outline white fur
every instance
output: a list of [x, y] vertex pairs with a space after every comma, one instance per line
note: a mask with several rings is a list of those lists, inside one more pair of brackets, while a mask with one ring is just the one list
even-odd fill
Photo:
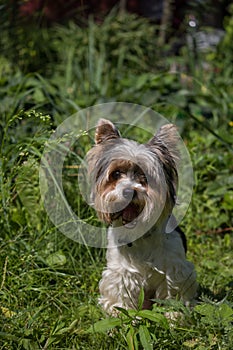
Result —
[[105, 310], [109, 313], [114, 313], [114, 306], [129, 308], [137, 308], [139, 292], [143, 286], [145, 294], [144, 308], [150, 304], [150, 299], [165, 299], [178, 297], [186, 304], [194, 302], [197, 290], [196, 274], [192, 263], [186, 260], [185, 253], [181, 238], [178, 232], [174, 231], [171, 233], [157, 232], [151, 229], [150, 233], [133, 242], [131, 247], [127, 245], [121, 246], [114, 246], [117, 242], [115, 237], [112, 233], [111, 227], [108, 233], [109, 245], [113, 248], [108, 248], [107, 255], [107, 266], [103, 273], [100, 283], [100, 290], [101, 294], [100, 303]]
[[[90, 150], [87, 158], [89, 165], [89, 180], [92, 184], [91, 198], [101, 219], [111, 225], [108, 232], [107, 266], [103, 273], [100, 283], [100, 303], [107, 312], [114, 313], [114, 306], [129, 308], [137, 308], [140, 289], [144, 289], [145, 298], [143, 308], [150, 308], [152, 299], [180, 298], [185, 304], [193, 303], [197, 290], [196, 275], [193, 264], [186, 260], [185, 251], [181, 237], [178, 231], [167, 233], [166, 228], [171, 216], [176, 200], [176, 194], [178, 183], [178, 171], [179, 153], [177, 147], [178, 138], [176, 128], [171, 124], [163, 125], [152, 139], [143, 145], [127, 139], [122, 139], [115, 126], [109, 120], [101, 119], [98, 123], [95, 137], [96, 145]], [[128, 198], [123, 189], [134, 189], [133, 198]], [[113, 176], [116, 170], [120, 174], [119, 178]], [[140, 173], [144, 174], [146, 181]]]

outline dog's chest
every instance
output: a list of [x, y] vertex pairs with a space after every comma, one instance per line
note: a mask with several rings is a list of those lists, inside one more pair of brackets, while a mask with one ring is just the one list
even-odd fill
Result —
[[167, 285], [165, 269], [165, 262], [161, 253], [161, 249], [157, 249], [150, 252], [146, 252], [137, 250], [136, 252], [131, 249], [132, 254], [129, 254], [126, 261], [127, 261], [128, 266], [125, 266], [126, 269], [130, 269], [132, 273], [132, 278], [134, 273], [136, 278], [141, 280], [140, 284], [143, 286], [145, 293], [145, 298], [156, 298], [161, 299], [166, 298], [167, 294]]
[[153, 239], [153, 236], [148, 236], [150, 237], [140, 239], [140, 240], [133, 242], [132, 246], [126, 246], [121, 250], [121, 254], [126, 258], [131, 265], [136, 265], [140, 270], [143, 269], [144, 271], [144, 275], [147, 270], [150, 275], [156, 272], [163, 275], [166, 269], [166, 260], [164, 252], [164, 246], [162, 238], [157, 240]]

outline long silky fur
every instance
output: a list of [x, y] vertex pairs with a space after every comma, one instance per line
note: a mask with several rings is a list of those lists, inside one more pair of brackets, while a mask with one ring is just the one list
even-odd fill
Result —
[[[179, 230], [166, 234], [166, 225], [176, 202], [176, 196], [178, 184], [178, 176], [177, 165], [179, 161], [179, 153], [177, 148], [178, 138], [176, 127], [171, 124], [163, 125], [156, 135], [145, 144], [140, 144], [134, 141], [122, 138], [116, 127], [109, 120], [101, 119], [96, 128], [95, 145], [87, 154], [89, 180], [91, 184], [91, 197], [100, 219], [109, 224], [108, 237], [107, 266], [103, 273], [100, 283], [100, 303], [108, 313], [115, 314], [115, 306], [129, 308], [136, 308], [140, 291], [143, 287], [145, 294], [144, 308], [151, 308], [152, 299], [180, 298], [186, 304], [194, 302], [197, 290], [196, 274], [192, 263], [186, 260], [186, 251], [184, 234], [180, 234]], [[137, 219], [137, 230], [118, 227], [111, 212], [117, 202], [117, 195], [121, 200], [121, 196], [114, 188], [118, 186], [118, 182], [112, 184], [109, 173], [113, 162], [121, 164], [125, 162], [129, 162], [129, 172], [131, 163], [139, 166], [147, 174], [148, 182], [143, 191], [137, 194], [144, 207]], [[142, 235], [134, 236], [145, 228], [149, 227]], [[131, 182], [129, 177], [127, 184]], [[132, 186], [136, 184], [132, 180]], [[159, 211], [159, 217], [155, 217]], [[152, 221], [156, 218], [156, 222]]]

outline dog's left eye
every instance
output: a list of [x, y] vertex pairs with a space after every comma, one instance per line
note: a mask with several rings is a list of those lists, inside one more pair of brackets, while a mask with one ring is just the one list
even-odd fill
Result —
[[135, 179], [136, 177], [138, 181], [143, 185], [147, 184], [147, 178], [145, 174], [143, 173], [135, 173]]
[[146, 175], [142, 174], [143, 175], [140, 175], [139, 179], [140, 177], [140, 182], [144, 184], [147, 184], [147, 179]]
[[117, 171], [112, 172], [111, 176], [114, 180], [118, 180], [121, 176], [121, 172], [119, 170], [115, 170]]

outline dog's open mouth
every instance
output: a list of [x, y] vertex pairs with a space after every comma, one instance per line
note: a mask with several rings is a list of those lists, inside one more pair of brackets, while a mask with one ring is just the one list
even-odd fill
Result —
[[137, 223], [137, 219], [140, 214], [141, 213], [143, 208], [140, 207], [137, 203], [131, 202], [121, 211], [112, 215], [112, 221], [121, 219], [121, 222], [124, 227], [129, 228], [133, 228], [135, 227]]

